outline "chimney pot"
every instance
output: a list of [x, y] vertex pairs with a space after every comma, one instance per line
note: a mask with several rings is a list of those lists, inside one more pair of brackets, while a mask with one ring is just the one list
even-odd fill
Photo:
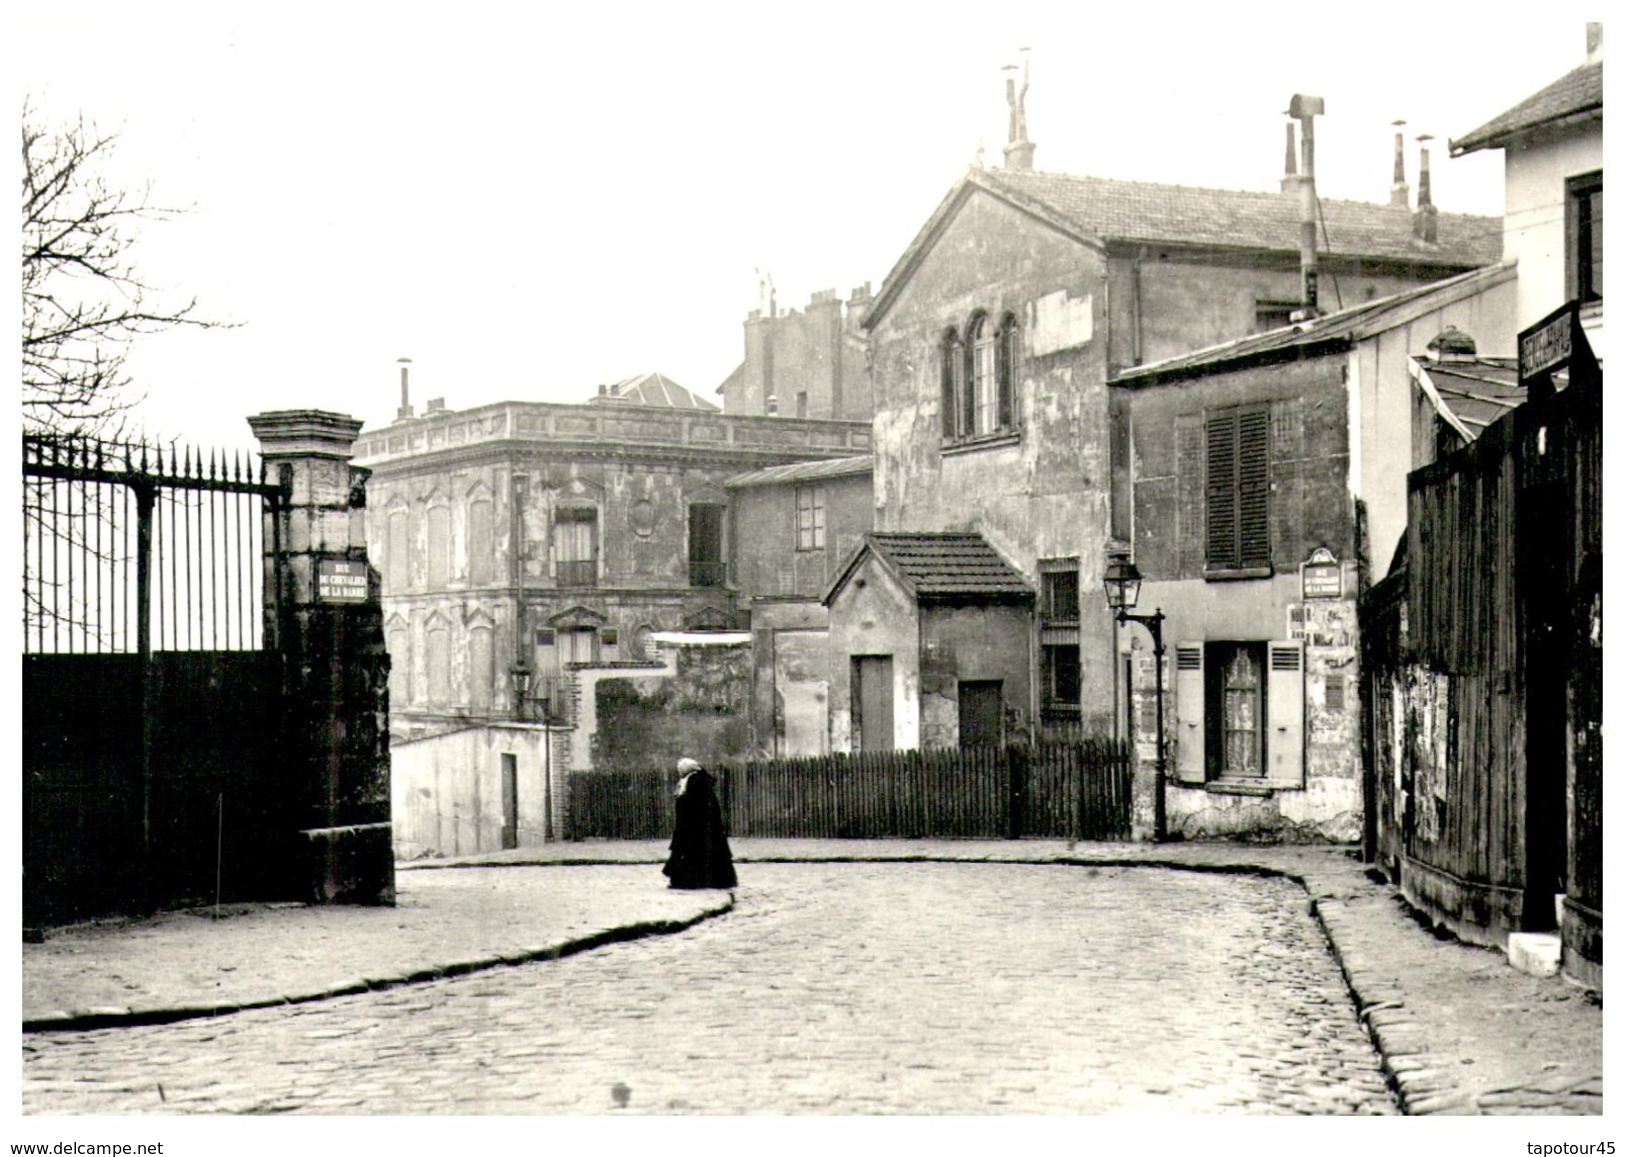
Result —
[[1588, 62], [1601, 56], [1603, 44], [1603, 25], [1599, 22], [1586, 22], [1586, 50]]

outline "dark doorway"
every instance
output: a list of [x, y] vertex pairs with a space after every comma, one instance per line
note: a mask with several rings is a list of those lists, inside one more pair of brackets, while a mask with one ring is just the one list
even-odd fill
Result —
[[958, 686], [959, 714], [959, 742], [961, 748], [1000, 746], [1002, 742], [1002, 681], [961, 681]]
[[852, 660], [852, 701], [854, 712], [853, 729], [857, 749], [863, 751], [888, 751], [894, 749], [893, 685], [892, 656], [854, 656]]
[[501, 849], [513, 849], [518, 847], [518, 802], [517, 757], [510, 753], [502, 753], [501, 758], [501, 781], [502, 815]]
[[1525, 711], [1526, 715], [1526, 886], [1522, 917], [1524, 931], [1545, 931], [1556, 927], [1555, 896], [1564, 892], [1567, 861], [1567, 683], [1569, 675], [1568, 636], [1568, 597], [1561, 566], [1565, 558], [1564, 521], [1567, 500], [1560, 483], [1542, 482], [1520, 493], [1518, 558], [1527, 626]]

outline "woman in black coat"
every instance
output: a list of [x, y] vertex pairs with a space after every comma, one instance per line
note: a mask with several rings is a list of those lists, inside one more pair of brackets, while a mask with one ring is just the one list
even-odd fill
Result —
[[669, 858], [662, 871], [670, 878], [670, 887], [680, 889], [733, 888], [737, 880], [724, 827], [722, 812], [713, 787], [713, 777], [695, 761], [685, 757], [678, 762], [679, 781], [675, 793], [676, 818]]

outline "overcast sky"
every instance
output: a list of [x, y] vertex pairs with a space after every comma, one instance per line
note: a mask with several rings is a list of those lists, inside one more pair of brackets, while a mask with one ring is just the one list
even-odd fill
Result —
[[190, 212], [143, 232], [139, 262], [150, 278], [237, 328], [147, 338], [134, 356], [150, 430], [205, 444], [249, 444], [244, 415], [266, 409], [323, 407], [386, 423], [398, 405], [397, 357], [414, 358], [413, 403], [440, 396], [454, 409], [507, 399], [582, 401], [604, 383], [656, 368], [707, 397], [742, 357], [741, 321], [757, 299], [757, 269], [771, 274], [781, 308], [801, 307], [814, 289], [875, 286], [980, 147], [998, 165], [1007, 134], [1003, 67], [1030, 47], [1029, 123], [1039, 169], [1217, 187], [1277, 189], [1284, 152], [1283, 110], [1294, 91], [1322, 95], [1327, 112], [1316, 124], [1321, 195], [1387, 200], [1394, 117], [1434, 136], [1434, 199], [1445, 210], [1501, 212], [1500, 154], [1447, 161], [1445, 145], [1582, 62], [1585, 30], [1580, 8], [1322, 6], [1130, 7], [1146, 14], [1100, 17], [1078, 4], [893, 5], [832, 0], [820, 4], [444, 5], [362, 17], [342, 5], [34, 4], [21, 15], [23, 85], [48, 117], [83, 115], [121, 134], [117, 175]]

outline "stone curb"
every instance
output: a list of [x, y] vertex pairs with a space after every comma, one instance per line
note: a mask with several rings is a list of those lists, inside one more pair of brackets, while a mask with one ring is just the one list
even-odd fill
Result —
[[252, 1001], [156, 1008], [95, 1008], [51, 1013], [22, 1020], [22, 1032], [28, 1033], [83, 1031], [168, 1024], [253, 1010], [288, 1006], [389, 989], [544, 960], [556, 960], [610, 944], [680, 932], [732, 910], [735, 901], [731, 892], [726, 903], [705, 910], [690, 919], [647, 921], [612, 927], [550, 945], [419, 969], [396, 975], [365, 979], [312, 992]]

